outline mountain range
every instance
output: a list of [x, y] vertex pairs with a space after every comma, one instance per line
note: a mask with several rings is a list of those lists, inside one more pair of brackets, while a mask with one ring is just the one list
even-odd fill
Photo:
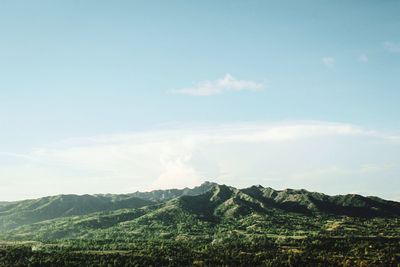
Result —
[[[275, 229], [275, 233], [293, 229], [293, 225], [302, 225], [306, 222], [310, 231], [340, 230], [340, 224], [358, 221], [358, 229], [365, 222], [380, 218], [387, 219], [400, 217], [400, 203], [375, 197], [367, 197], [354, 194], [331, 196], [320, 193], [292, 189], [278, 190], [258, 185], [242, 189], [210, 182], [206, 182], [197, 187], [181, 189], [157, 190], [149, 192], [137, 192], [130, 194], [72, 195], [62, 195], [12, 202], [1, 202], [0, 207], [0, 238], [7, 240], [50, 240], [80, 238], [94, 238], [98, 239], [123, 236], [129, 239], [160, 236], [177, 238], [183, 234], [191, 237], [214, 236], [231, 224], [236, 228], [252, 233]], [[337, 223], [330, 224], [333, 218]]]

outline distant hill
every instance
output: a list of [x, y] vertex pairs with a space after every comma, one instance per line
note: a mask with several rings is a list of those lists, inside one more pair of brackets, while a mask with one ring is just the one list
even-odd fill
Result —
[[63, 217], [77, 215], [82, 215], [100, 211], [105, 211], [116, 210], [126, 208], [136, 208], [153, 204], [154, 202], [130, 196], [117, 198], [91, 195], [58, 195], [56, 196], [44, 197], [39, 199], [19, 201], [1, 205], [0, 208], [0, 230], [7, 229], [11, 229], [22, 225], [29, 224], [46, 220]]
[[[214, 186], [218, 184], [211, 182], [207, 181], [198, 186], [191, 188], [177, 189], [155, 190], [147, 192], [140, 192], [138, 191], [134, 193], [128, 194], [124, 196], [135, 197], [155, 202], [161, 202], [165, 201], [182, 196], [188, 195], [189, 196], [199, 195], [204, 193], [210, 190]], [[112, 195], [108, 194], [104, 196], [118, 197], [117, 198], [124, 195]]]
[[0, 231], [14, 228], [22, 225], [34, 223], [51, 219], [79, 215], [84, 215], [101, 211], [109, 211], [127, 208], [137, 208], [150, 205], [185, 195], [194, 195], [201, 194], [211, 189], [214, 183], [206, 182], [201, 185], [192, 189], [187, 188], [181, 189], [158, 190], [147, 192], [137, 192], [130, 194], [115, 194], [81, 195], [61, 195], [45, 197], [37, 199], [9, 202], [0, 202]]

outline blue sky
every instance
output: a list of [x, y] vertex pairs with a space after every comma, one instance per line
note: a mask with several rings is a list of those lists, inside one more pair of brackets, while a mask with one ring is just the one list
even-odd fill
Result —
[[[382, 1], [74, 1], [1, 1], [0, 8], [0, 182], [7, 187], [4, 199], [14, 199], [60, 193], [87, 193], [144, 189], [160, 186], [190, 186], [204, 180], [214, 180], [240, 186], [258, 183], [278, 187], [302, 187], [330, 193], [358, 192], [400, 199], [399, 182], [400, 88], [400, 1]], [[297, 141], [279, 158], [288, 164], [262, 162], [274, 145], [262, 138], [255, 147], [244, 141], [210, 141], [210, 135], [256, 136], [274, 130], [285, 136], [289, 133]], [[324, 153], [323, 160], [308, 157], [310, 139], [330, 147], [312, 147], [314, 154]], [[73, 150], [76, 160], [82, 155], [94, 158], [92, 163], [66, 159], [66, 152]], [[259, 157], [243, 158], [242, 151], [251, 147]], [[134, 151], [148, 146], [149, 162]], [[308, 174], [313, 180], [295, 180], [287, 178]], [[112, 158], [97, 159], [97, 153], [113, 154]], [[301, 163], [289, 157], [294, 153], [300, 153]], [[97, 168], [108, 163], [113, 166], [112, 170]], [[212, 159], [195, 159], [214, 152]], [[343, 180], [351, 185], [331, 187]], [[225, 162], [215, 155], [233, 157]], [[201, 152], [196, 148], [203, 145], [209, 149]], [[139, 162], [137, 168], [130, 168], [131, 162]], [[175, 140], [196, 140], [181, 144]], [[165, 152], [171, 165], [165, 166]], [[375, 169], [373, 173], [362, 172], [366, 169]], [[245, 166], [240, 170], [234, 168], [239, 164]], [[34, 186], [29, 192], [21, 188]], [[349, 129], [345, 139], [342, 130]], [[157, 172], [150, 171], [152, 163]], [[139, 135], [143, 143], [134, 139]]]

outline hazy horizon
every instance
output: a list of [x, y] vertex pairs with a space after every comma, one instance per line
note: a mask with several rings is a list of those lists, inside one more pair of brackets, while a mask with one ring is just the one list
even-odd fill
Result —
[[63, 194], [125, 193], [158, 189], [192, 187], [208, 181], [241, 187], [259, 184], [277, 189], [300, 188], [332, 195], [354, 193], [400, 201], [400, 89], [400, 21], [399, 17], [400, 1], [220, 1], [155, 1], [41, 1], [3, 1], [0, 5], [0, 123], [0, 202]]
[[[250, 184], [246, 186], [235, 186], [228, 184], [221, 183], [217, 183], [212, 180], [205, 180], [194, 186], [185, 186], [172, 188], [164, 188], [156, 189], [158, 188], [132, 191], [122, 193], [120, 192], [94, 192], [89, 194], [87, 193], [83, 193], [77, 194], [73, 192], [68, 193], [68, 192], [57, 194], [49, 195], [45, 195], [37, 197], [6, 200], [0, 200], [0, 203], [15, 202], [26, 200], [30, 200], [56, 196], [67, 195], [83, 196], [86, 195], [121, 195], [139, 192], [143, 193], [155, 191], [170, 190], [176, 189], [180, 190], [187, 189], [192, 189], [200, 186], [206, 183], [214, 183], [220, 185], [224, 185], [238, 189], [242, 189], [249, 188], [253, 186], [261, 186], [265, 188], [268, 187], [278, 191], [283, 191], [287, 189], [300, 190], [306, 190], [310, 192], [322, 193], [329, 196], [350, 195], [359, 195], [359, 193], [353, 192], [346, 192], [334, 194], [329, 194], [325, 192], [319, 191], [320, 192], [309, 190], [306, 188], [276, 188], [261, 184]], [[367, 197], [378, 197], [375, 195], [361, 195]], [[395, 201], [399, 200], [387, 198], [383, 200]]]

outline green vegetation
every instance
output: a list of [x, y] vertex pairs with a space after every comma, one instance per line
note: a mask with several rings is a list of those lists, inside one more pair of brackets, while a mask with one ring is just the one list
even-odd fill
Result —
[[[357, 195], [329, 196], [319, 193], [290, 189], [279, 191], [259, 186], [255, 186], [240, 190], [229, 186], [206, 183], [194, 189], [156, 191], [124, 195], [68, 196], [77, 200], [59, 201], [60, 196], [10, 203], [3, 203], [0, 207], [0, 240], [4, 240], [0, 245], [0, 266], [209, 266], [397, 266], [400, 262], [400, 203], [372, 197], [365, 197]], [[80, 201], [87, 198], [100, 200], [91, 202], [83, 201], [81, 206]], [[57, 203], [57, 209], [48, 208]]]

